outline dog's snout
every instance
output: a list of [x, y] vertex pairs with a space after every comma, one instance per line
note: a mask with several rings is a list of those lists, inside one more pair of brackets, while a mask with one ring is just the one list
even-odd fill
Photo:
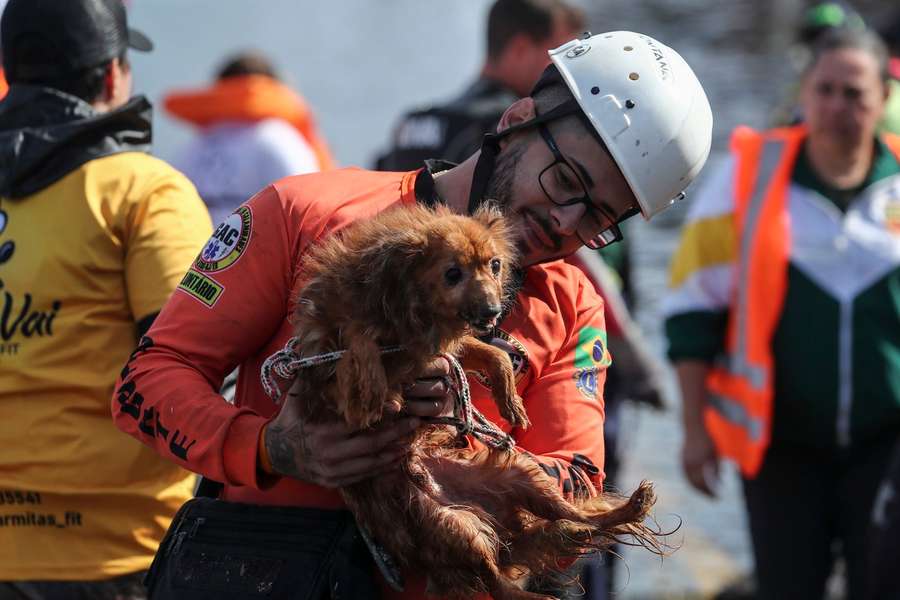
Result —
[[492, 321], [500, 316], [503, 307], [498, 304], [488, 304], [479, 308], [477, 316], [479, 320]]

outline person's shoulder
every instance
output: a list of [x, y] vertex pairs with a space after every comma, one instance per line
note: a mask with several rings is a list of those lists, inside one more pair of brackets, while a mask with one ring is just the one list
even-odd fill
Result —
[[188, 195], [198, 197], [195, 187], [184, 174], [166, 161], [143, 152], [133, 152], [129, 151], [110, 155], [90, 161], [85, 166], [95, 182], [107, 189], [120, 189], [127, 198], [134, 200], [140, 200], [163, 187], [174, 187]]
[[178, 172], [175, 168], [167, 162], [148, 153], [137, 151], [126, 151], [112, 154], [90, 161], [90, 165], [98, 166], [110, 171], [112, 175], [129, 176], [152, 175], [157, 173]]
[[532, 266], [526, 269], [526, 283], [522, 291], [529, 295], [539, 297], [557, 305], [576, 305], [582, 303], [587, 296], [595, 297], [593, 285], [587, 276], [580, 268], [563, 260], [557, 260]]
[[307, 198], [327, 200], [331, 197], [346, 197], [350, 194], [363, 194], [374, 191], [383, 187], [394, 188], [399, 196], [401, 183], [407, 172], [384, 172], [352, 167], [346, 167], [327, 171], [289, 176], [278, 180], [272, 184], [279, 194], [293, 201], [302, 201]]
[[355, 213], [358, 206], [360, 211], [365, 212], [371, 207], [384, 206], [400, 200], [404, 179], [409, 176], [409, 172], [382, 172], [351, 167], [327, 171], [289, 176], [276, 181], [267, 188], [276, 196], [284, 212], [302, 215], [303, 221], [309, 223], [315, 221], [327, 223], [335, 213]]

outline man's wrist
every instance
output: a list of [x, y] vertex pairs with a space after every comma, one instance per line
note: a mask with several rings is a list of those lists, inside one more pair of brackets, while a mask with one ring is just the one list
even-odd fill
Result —
[[271, 461], [266, 443], [266, 435], [268, 427], [268, 424], [261, 428], [258, 444], [257, 465], [260, 471], [268, 475], [277, 475], [272, 466]]

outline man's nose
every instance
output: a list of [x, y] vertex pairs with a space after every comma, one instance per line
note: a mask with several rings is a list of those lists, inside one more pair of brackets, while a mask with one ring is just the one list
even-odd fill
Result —
[[557, 233], [564, 236], [572, 236], [577, 232], [578, 226], [585, 213], [586, 207], [580, 203], [576, 203], [571, 205], [565, 206], [554, 205], [550, 213], [552, 221]]

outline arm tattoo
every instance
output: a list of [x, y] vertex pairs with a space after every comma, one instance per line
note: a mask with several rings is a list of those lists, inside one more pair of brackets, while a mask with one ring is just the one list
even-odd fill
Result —
[[265, 437], [266, 447], [272, 467], [278, 473], [304, 480], [310, 480], [309, 459], [310, 454], [302, 420], [298, 420], [289, 427], [285, 427], [273, 424], [269, 428]]

